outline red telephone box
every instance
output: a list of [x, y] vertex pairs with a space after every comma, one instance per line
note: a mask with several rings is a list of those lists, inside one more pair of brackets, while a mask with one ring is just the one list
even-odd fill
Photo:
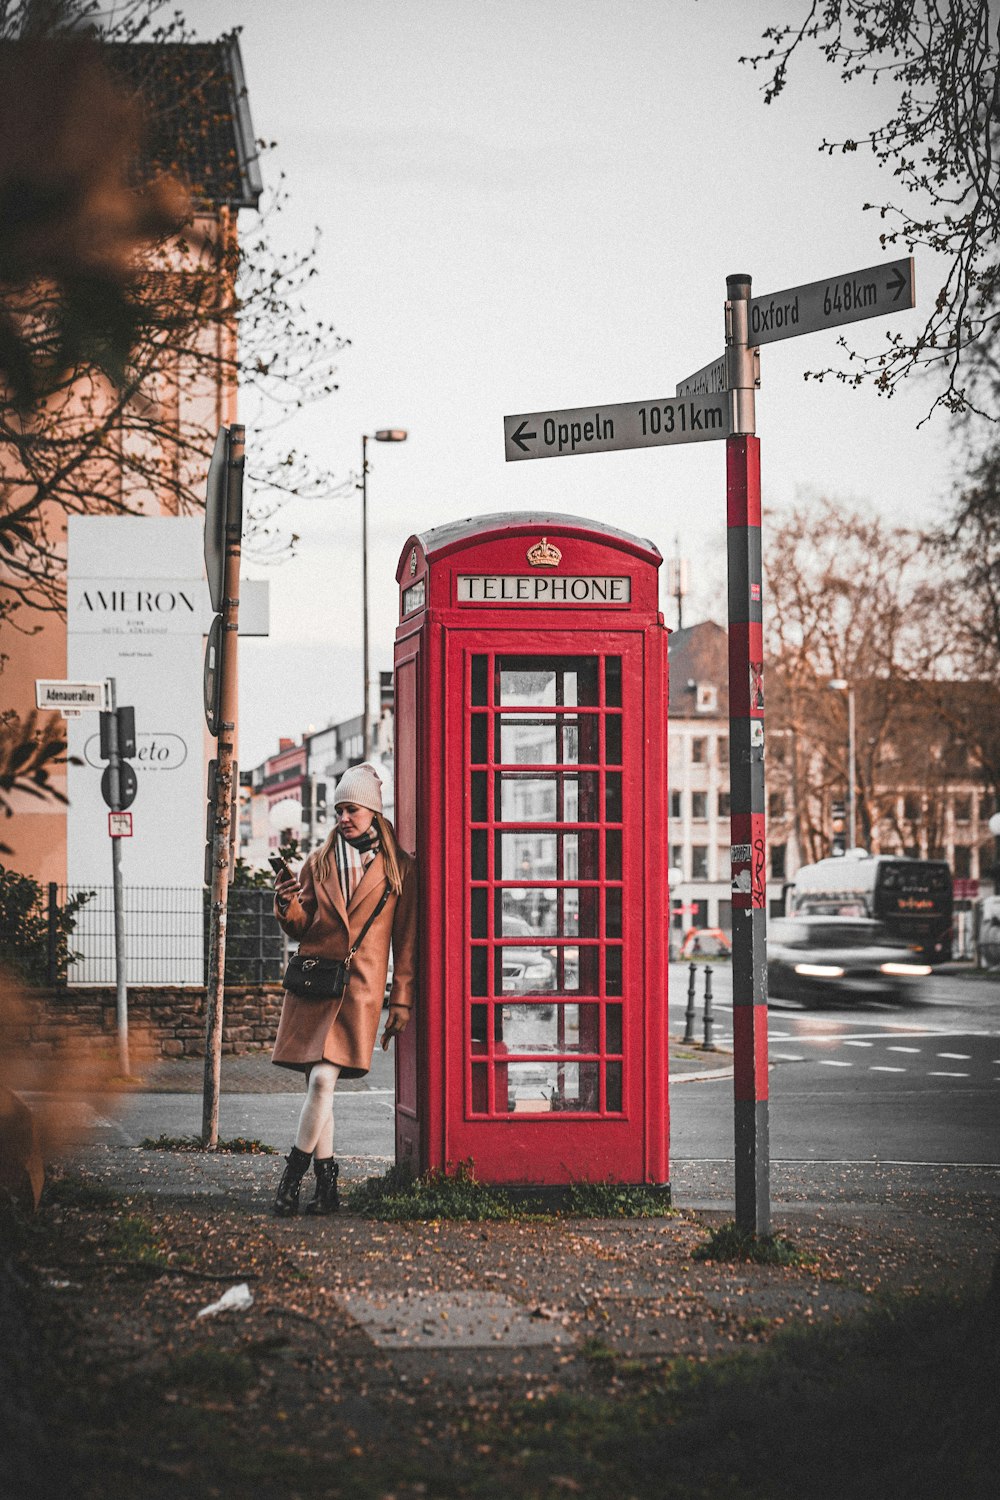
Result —
[[409, 537], [399, 563], [400, 617], [395, 650], [396, 818], [403, 847], [416, 850], [420, 875], [420, 975], [415, 1019], [397, 1043], [396, 1151], [420, 1172], [472, 1158], [481, 1181], [552, 1186], [581, 1180], [668, 1184], [668, 1148], [666, 630], [658, 610], [659, 552], [652, 544], [602, 524], [568, 516], [509, 514], [473, 518]]

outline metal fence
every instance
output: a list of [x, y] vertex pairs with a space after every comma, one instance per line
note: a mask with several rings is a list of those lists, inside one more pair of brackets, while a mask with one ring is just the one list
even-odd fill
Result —
[[[209, 894], [204, 887], [125, 886], [124, 908], [127, 981], [137, 985], [200, 985], [206, 981], [209, 922]], [[115, 982], [113, 886], [73, 887], [49, 885], [46, 918], [49, 941], [45, 976], [49, 983], [65, 982], [74, 985], [107, 985]], [[226, 983], [255, 985], [280, 981], [288, 954], [286, 937], [273, 917], [272, 890], [235, 887], [229, 893], [227, 928]], [[69, 906], [71, 924], [60, 951], [58, 936], [65, 928], [60, 916]]]

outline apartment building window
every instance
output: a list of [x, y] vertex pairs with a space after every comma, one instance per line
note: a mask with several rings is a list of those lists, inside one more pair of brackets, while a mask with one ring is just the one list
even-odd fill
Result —
[[771, 873], [772, 879], [786, 879], [787, 846], [785, 843], [771, 845], [770, 851]]
[[706, 738], [702, 737], [694, 737], [691, 742], [691, 755], [692, 763], [697, 764], [701, 764], [706, 763], [708, 742]]
[[773, 791], [769, 794], [768, 803], [768, 814], [769, 818], [778, 820], [785, 818], [786, 806], [786, 797], [784, 791]]
[[683, 878], [684, 858], [684, 849], [682, 844], [672, 844], [670, 847], [670, 866], [682, 872], [681, 878]]
[[911, 793], [904, 796], [904, 817], [907, 821], [914, 822], [919, 822], [921, 815], [921, 803], [919, 795]]
[[971, 874], [971, 848], [967, 846], [956, 846], [954, 850], [953, 869], [954, 876], [959, 879], [969, 879]]
[[707, 793], [703, 791], [693, 791], [691, 795], [692, 818], [697, 821], [704, 821], [707, 817]]
[[670, 792], [670, 817], [677, 819], [681, 818], [682, 814], [681, 792], [677, 789]]
[[729, 737], [726, 735], [720, 735], [717, 739], [717, 746], [718, 761], [721, 767], [729, 764]]
[[986, 823], [993, 814], [995, 810], [993, 798], [987, 794], [980, 797], [979, 806], [979, 819], [981, 823]]
[[691, 849], [691, 880], [708, 880], [708, 846], [693, 845]]
[[954, 818], [956, 823], [970, 823], [972, 816], [972, 798], [969, 796], [956, 796], [954, 800]]
[[721, 818], [728, 818], [731, 814], [731, 797], [729, 792], [718, 792], [718, 816]]

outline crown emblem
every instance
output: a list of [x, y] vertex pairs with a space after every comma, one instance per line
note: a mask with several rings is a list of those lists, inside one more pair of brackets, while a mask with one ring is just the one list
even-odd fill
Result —
[[540, 541], [527, 551], [527, 560], [532, 567], [553, 567], [558, 566], [562, 558], [562, 552], [543, 536]]

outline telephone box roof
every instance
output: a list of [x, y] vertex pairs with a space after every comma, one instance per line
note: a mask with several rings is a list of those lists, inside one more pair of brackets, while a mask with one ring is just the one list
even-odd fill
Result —
[[497, 533], [508, 532], [515, 536], [555, 531], [564, 536], [567, 532], [593, 537], [602, 537], [658, 565], [663, 559], [655, 543], [596, 520], [546, 511], [542, 512], [505, 512], [469, 517], [442, 525], [410, 537], [403, 550], [404, 560], [414, 541], [418, 543], [426, 557], [438, 556], [474, 539]]

